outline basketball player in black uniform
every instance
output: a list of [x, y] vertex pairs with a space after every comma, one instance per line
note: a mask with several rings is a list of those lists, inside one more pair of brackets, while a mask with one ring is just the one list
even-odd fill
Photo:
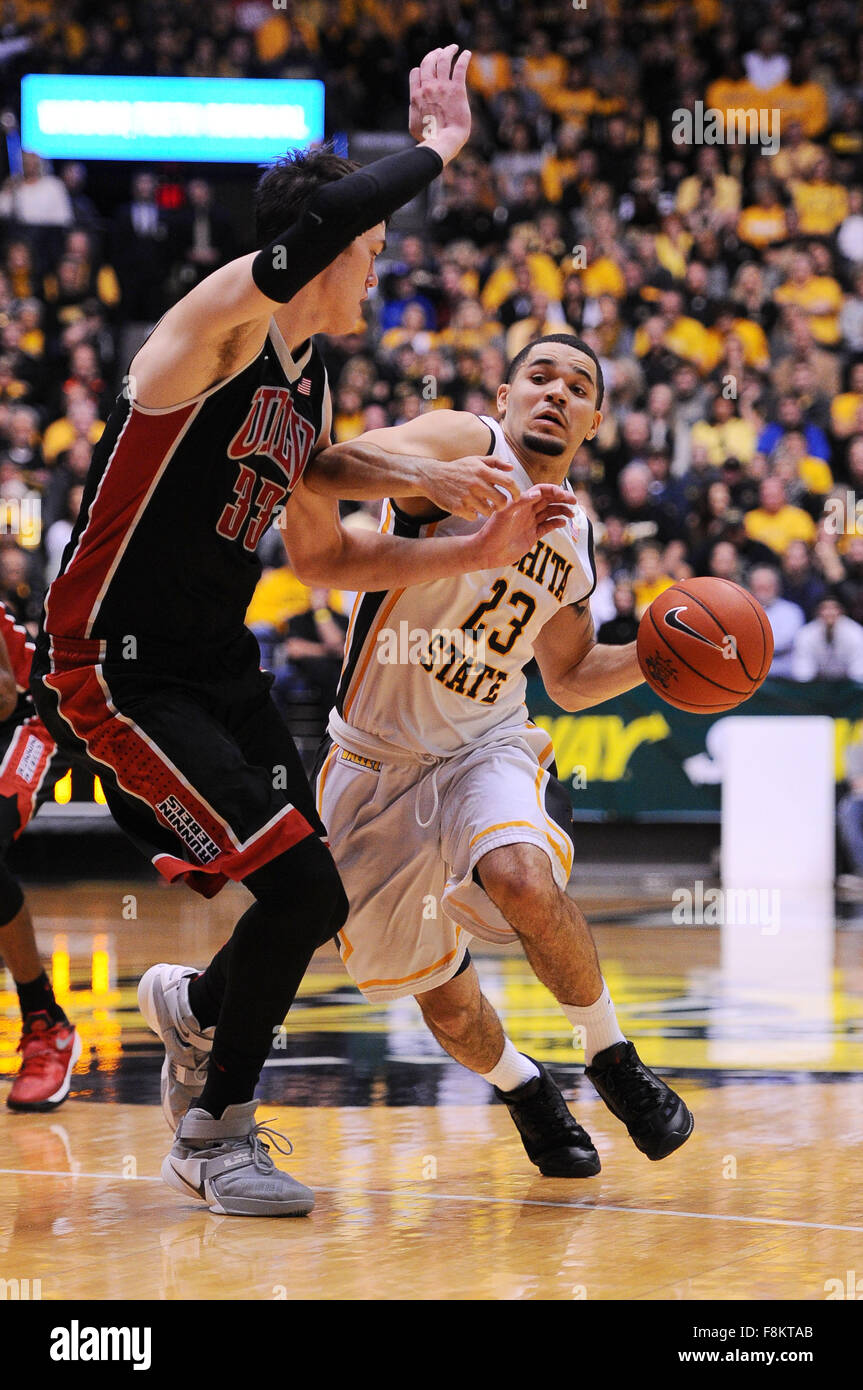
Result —
[[7, 853], [68, 769], [47, 730], [35, 713], [29, 688], [34, 646], [26, 629], [16, 622], [7, 605], [0, 603], [0, 862], [0, 954], [14, 979], [22, 1016], [22, 1033], [18, 1047], [22, 1064], [6, 1097], [6, 1105], [13, 1111], [52, 1111], [68, 1096], [73, 1068], [82, 1050], [81, 1037], [57, 1001], [39, 954], [31, 916], [21, 886], [6, 864]]
[[316, 451], [328, 442], [330, 408], [325, 372], [311, 339], [315, 331], [348, 332], [371, 285], [389, 214], [428, 185], [466, 141], [471, 124], [464, 79], [470, 56], [452, 47], [431, 52], [411, 74], [411, 132], [421, 144], [360, 170], [326, 152], [283, 162], [264, 175], [256, 201], [260, 250], [215, 271], [164, 316], [131, 364], [128, 391], [117, 402], [94, 454], [78, 520], [48, 596], [32, 685], [38, 711], [61, 749], [98, 770], [113, 816], [169, 881], [180, 879], [209, 897], [229, 879], [245, 883], [255, 900], [204, 974], [166, 964], [147, 971], [138, 992], [143, 1013], [166, 1044], [162, 1106], [178, 1128], [161, 1173], [170, 1186], [203, 1199], [215, 1213], [301, 1215], [314, 1205], [311, 1191], [274, 1166], [254, 1121], [254, 1090], [275, 1031], [281, 1025], [314, 950], [342, 926], [348, 907], [298, 755], [271, 699], [256, 643], [242, 621], [261, 569], [254, 550], [267, 524], [279, 516], [293, 567], [306, 583], [375, 591], [516, 560], [559, 521], [566, 494], [553, 487], [532, 488], [512, 503], [498, 486], [506, 467], [471, 459], [424, 482], [437, 506], [468, 516], [493, 512], [478, 535], [423, 541], [343, 531], [335, 501], [302, 485], [303, 473]]

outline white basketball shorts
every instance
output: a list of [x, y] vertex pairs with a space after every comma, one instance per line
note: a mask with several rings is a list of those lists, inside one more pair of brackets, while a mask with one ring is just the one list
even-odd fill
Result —
[[443, 984], [459, 970], [471, 936], [495, 943], [513, 943], [518, 937], [474, 877], [474, 866], [492, 849], [514, 843], [533, 843], [547, 854], [557, 885], [565, 890], [572, 867], [572, 841], [562, 825], [571, 823], [568, 794], [550, 771], [554, 750], [546, 732], [528, 724], [448, 758], [419, 761], [411, 754], [388, 759], [384, 746], [355, 740], [351, 749], [333, 742], [316, 779], [317, 806], [350, 903], [350, 915], [338, 938], [342, 961], [360, 990], [372, 1001], [417, 994]]

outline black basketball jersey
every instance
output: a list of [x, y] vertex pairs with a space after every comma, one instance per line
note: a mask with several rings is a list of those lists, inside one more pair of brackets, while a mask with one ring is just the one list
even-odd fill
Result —
[[44, 626], [48, 636], [72, 640], [136, 638], [148, 650], [183, 653], [184, 663], [197, 649], [209, 659], [242, 636], [245, 613], [262, 569], [255, 552], [262, 535], [288, 501], [323, 430], [329, 430], [329, 396], [325, 368], [311, 340], [291, 355], [274, 321], [260, 354], [249, 364], [185, 404], [149, 410], [120, 395], [95, 448], [78, 518], [46, 600]]

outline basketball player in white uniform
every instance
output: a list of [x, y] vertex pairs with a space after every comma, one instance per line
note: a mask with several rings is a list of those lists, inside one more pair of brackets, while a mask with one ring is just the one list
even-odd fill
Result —
[[[467, 948], [472, 936], [492, 942], [520, 941], [533, 968], [585, 1041], [587, 1075], [643, 1153], [662, 1159], [687, 1140], [694, 1121], [682, 1100], [642, 1064], [619, 1028], [586, 920], [566, 891], [572, 864], [569, 797], [554, 775], [553, 744], [526, 715], [524, 666], [535, 656], [549, 694], [565, 710], [585, 709], [641, 683], [634, 646], [596, 646], [588, 601], [595, 583], [590, 521], [575, 502], [571, 519], [546, 535], [517, 564], [384, 592], [360, 594], [354, 606], [337, 700], [316, 781], [317, 805], [350, 902], [350, 915], [338, 938], [342, 961], [359, 988], [372, 1001], [415, 995], [428, 1027], [450, 1055], [491, 1082], [508, 1105], [531, 1158], [547, 1176], [590, 1176], [599, 1171], [599, 1155], [542, 1066], [517, 1052], [483, 994]], [[435, 410], [399, 427], [373, 432], [320, 455], [318, 475], [338, 492], [341, 466], [350, 465], [349, 496], [379, 496], [382, 469], [396, 474], [397, 496], [383, 505], [381, 530], [420, 538], [470, 534], [482, 521], [440, 512], [421, 493], [428, 460], [490, 454], [511, 464], [511, 479], [521, 491], [541, 482], [563, 483], [577, 448], [599, 428], [603, 386], [600, 365], [586, 344], [566, 333], [539, 338], [515, 358], [497, 399], [501, 422], [461, 412]]]

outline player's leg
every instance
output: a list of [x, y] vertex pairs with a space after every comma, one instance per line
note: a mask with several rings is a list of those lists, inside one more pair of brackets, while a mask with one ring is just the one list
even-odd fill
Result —
[[600, 1160], [590, 1138], [570, 1112], [562, 1095], [543, 1065], [520, 1053], [505, 1035], [499, 1017], [482, 992], [474, 965], [470, 963], [444, 984], [416, 996], [424, 1021], [442, 1048], [465, 1067], [477, 1073], [494, 1086], [497, 1096], [508, 1106], [529, 1157], [546, 1177], [591, 1177], [600, 1171]]
[[[272, 781], [312, 830], [292, 848], [241, 879], [257, 901], [239, 921], [230, 940], [218, 951], [206, 970], [188, 983], [189, 1004], [202, 1027], [219, 1024], [220, 1045], [214, 1050], [214, 1061], [223, 1065], [222, 1046], [238, 1060], [252, 1055], [248, 1047], [248, 1026], [236, 1026], [238, 996], [242, 1013], [247, 984], [263, 1005], [262, 1018], [282, 1007], [282, 1013], [271, 1020], [267, 1036], [261, 1021], [257, 1051], [266, 1044], [258, 1071], [271, 1046], [274, 1032], [282, 1023], [314, 951], [338, 932], [347, 913], [347, 901], [331, 854], [320, 838], [325, 834], [302, 763], [286, 725], [270, 698], [255, 702], [251, 714], [236, 720], [232, 733], [248, 762], [268, 770]], [[258, 979], [254, 975], [273, 950], [287, 918], [291, 920], [290, 949], [282, 952], [286, 978]], [[222, 1091], [217, 1068], [211, 1068], [202, 1101], [219, 1105]], [[270, 1008], [265, 1007], [268, 990], [274, 997]]]
[[665, 1158], [688, 1138], [693, 1126], [692, 1117], [681, 1098], [639, 1061], [634, 1045], [626, 1040], [619, 1027], [614, 1007], [601, 973], [590, 929], [578, 906], [555, 881], [549, 855], [536, 845], [521, 843], [493, 849], [477, 862], [477, 873], [485, 892], [517, 934], [535, 974], [555, 996], [569, 1022], [584, 1041], [586, 1073], [611, 1111], [626, 1124], [635, 1145], [651, 1159]]
[[[254, 1128], [254, 1091], [277, 1029], [283, 1022], [315, 950], [343, 924], [347, 905], [331, 856], [314, 833], [243, 881], [257, 899], [238, 922], [231, 940], [224, 991], [202, 1094], [180, 1121], [171, 1151], [162, 1166], [162, 1175], [175, 1189], [193, 1191], [206, 1200], [212, 1211], [241, 1215], [302, 1215], [313, 1209], [312, 1193], [275, 1168], [261, 1147]], [[251, 1161], [234, 1168], [240, 1158], [247, 1159], [251, 1149]]]
[[[251, 763], [231, 726], [244, 721], [272, 729], [267, 688], [257, 670], [204, 690], [117, 670], [74, 667], [46, 678], [42, 715], [73, 748], [98, 762], [108, 803], [124, 830], [144, 849], [167, 880], [183, 879], [209, 897], [229, 879], [246, 883], [256, 900], [239, 921], [232, 939], [225, 994], [213, 1036], [210, 1063], [200, 1101], [183, 1116], [161, 1174], [172, 1187], [205, 1200], [215, 1212], [290, 1216], [311, 1210], [313, 1194], [272, 1165], [257, 1132], [253, 1094], [261, 1068], [315, 947], [340, 924], [347, 906], [334, 864], [318, 837], [323, 827], [308, 821], [290, 800], [294, 788], [272, 776], [273, 763], [287, 761], [284, 742], [261, 748]], [[165, 1053], [173, 1047], [169, 1029]]]
[[541, 1066], [519, 1053], [505, 1036], [495, 1011], [483, 995], [467, 950], [468, 932], [441, 908], [447, 874], [440, 854], [439, 825], [426, 821], [420, 827], [416, 813], [424, 789], [416, 765], [390, 765], [371, 757], [362, 760], [331, 743], [322, 751], [316, 780], [317, 802], [351, 905], [350, 916], [339, 936], [340, 954], [348, 972], [367, 998], [376, 1002], [415, 995], [426, 1022], [441, 1046], [460, 1063], [483, 1076], [509, 1105], [530, 1158], [547, 1175], [581, 1177], [600, 1171], [598, 1158], [589, 1139], [570, 1114], [557, 1087]]
[[517, 934], [536, 976], [565, 1008], [578, 1012], [572, 1026], [585, 1029], [585, 1057], [589, 1063], [597, 1053], [623, 1039], [601, 972], [595, 945], [588, 924], [577, 904], [556, 884], [548, 854], [532, 843], [512, 843], [490, 851], [480, 859], [475, 869], [483, 888]]
[[496, 942], [520, 940], [534, 971], [559, 1002], [584, 1045], [589, 1077], [613, 1112], [625, 1122], [634, 1141], [649, 1157], [661, 1158], [685, 1141], [692, 1129], [692, 1119], [680, 1098], [643, 1066], [621, 1031], [602, 975], [589, 926], [577, 905], [567, 894], [573, 855], [571, 805], [568, 793], [554, 776], [551, 744], [542, 730], [529, 726], [489, 748], [474, 750], [460, 760], [447, 784], [442, 810], [443, 852], [451, 870], [442, 904], [448, 913], [469, 924], [474, 935]]
[[[18, 1049], [21, 1054], [21, 1064], [5, 1102], [12, 1111], [50, 1111], [63, 1103], [69, 1092], [72, 1072], [82, 1048], [80, 1036], [56, 1000], [51, 983], [38, 951], [29, 910], [20, 886], [4, 862], [0, 860], [0, 954], [12, 975], [18, 996], [22, 1019], [22, 1031]], [[2, 920], [11, 912], [9, 921]]]
[[73, 1068], [81, 1052], [81, 1038], [58, 1003], [37, 947], [30, 911], [21, 888], [5, 862], [9, 848], [31, 819], [40, 798], [44, 798], [67, 768], [56, 756], [53, 742], [39, 721], [32, 719], [17, 727], [8, 746], [0, 775], [0, 953], [14, 980], [22, 1017], [21, 1066], [5, 1101], [10, 1110], [39, 1111], [56, 1109], [68, 1096]]

